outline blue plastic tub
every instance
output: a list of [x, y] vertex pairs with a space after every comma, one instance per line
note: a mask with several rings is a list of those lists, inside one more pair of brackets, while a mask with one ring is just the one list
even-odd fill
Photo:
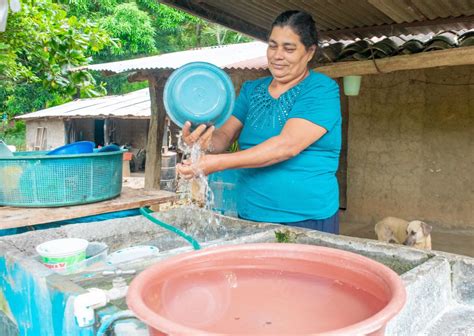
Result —
[[237, 186], [240, 169], [234, 169], [217, 172], [209, 175], [208, 182], [211, 189], [214, 195], [214, 205], [213, 210], [227, 216], [238, 217], [237, 208], [238, 191]]
[[0, 158], [0, 205], [6, 206], [29, 207], [53, 207], [83, 204], [96, 202], [109, 199], [119, 195], [122, 187], [122, 161], [123, 151], [68, 155], [48, 155], [44, 152], [16, 152], [13, 157], [5, 158]]
[[48, 152], [47, 155], [65, 155], [78, 154], [93, 153], [95, 145], [95, 143], [94, 142], [86, 141], [78, 141], [80, 142], [71, 143], [54, 149]]

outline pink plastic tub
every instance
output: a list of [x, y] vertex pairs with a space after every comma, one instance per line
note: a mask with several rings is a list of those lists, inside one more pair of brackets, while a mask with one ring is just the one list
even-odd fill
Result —
[[405, 289], [399, 276], [386, 266], [365, 257], [339, 250], [308, 245], [268, 243], [225, 246], [182, 254], [159, 263], [142, 272], [131, 283], [127, 297], [128, 307], [149, 326], [151, 335], [171, 334], [175, 335], [204, 334], [210, 335], [229, 334], [285, 334], [383, 335], [386, 323], [399, 312], [405, 301]]

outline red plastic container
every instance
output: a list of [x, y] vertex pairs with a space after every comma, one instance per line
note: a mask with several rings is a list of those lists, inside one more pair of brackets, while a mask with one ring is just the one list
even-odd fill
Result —
[[271, 334], [283, 333], [305, 335], [315, 334], [338, 335], [383, 335], [386, 323], [399, 312], [405, 301], [405, 289], [399, 276], [386, 266], [365, 257], [349, 252], [317, 246], [293, 244], [266, 243], [225, 246], [182, 254], [159, 263], [142, 272], [131, 283], [127, 297], [128, 307], [149, 326], [151, 335], [170, 334], [174, 335]]
[[131, 161], [133, 157], [133, 153], [131, 152], [124, 152], [123, 155], [123, 161]]

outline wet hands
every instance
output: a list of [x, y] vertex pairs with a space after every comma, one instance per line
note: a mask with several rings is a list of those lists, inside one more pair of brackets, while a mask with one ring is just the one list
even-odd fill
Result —
[[198, 176], [202, 174], [202, 175], [206, 176], [211, 173], [214, 172], [213, 167], [213, 163], [215, 160], [213, 159], [214, 155], [202, 155], [197, 162], [193, 163], [190, 159], [183, 160], [182, 163], [178, 163], [176, 167], [178, 174], [187, 179], [191, 179]]
[[185, 178], [185, 179], [189, 179], [194, 178], [194, 177], [199, 175], [200, 170], [199, 172], [198, 164], [193, 164], [190, 159], [186, 159], [176, 165], [176, 169], [179, 175]]
[[204, 124], [199, 125], [195, 130], [191, 132], [191, 124], [188, 120], [183, 126], [181, 139], [187, 146], [192, 159], [186, 159], [176, 166], [178, 174], [187, 179], [191, 179], [203, 175], [207, 175], [215, 171], [215, 167], [216, 160], [214, 159], [215, 155], [206, 155], [203, 153], [212, 151], [211, 145], [212, 146], [211, 140], [215, 127], [213, 126], [208, 127]]
[[188, 146], [192, 146], [196, 143], [198, 143], [202, 151], [206, 152], [210, 152], [212, 149], [212, 142], [211, 144], [212, 135], [216, 127], [212, 126], [208, 127], [204, 124], [199, 125], [195, 130], [191, 132], [191, 124], [188, 120], [184, 125], [182, 131], [182, 139]]

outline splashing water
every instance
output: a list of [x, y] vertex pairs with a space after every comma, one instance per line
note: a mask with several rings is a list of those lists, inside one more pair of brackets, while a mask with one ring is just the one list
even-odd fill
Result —
[[[178, 222], [187, 233], [200, 240], [207, 241], [214, 239], [219, 238], [218, 234], [222, 231], [223, 227], [220, 222], [220, 218], [212, 211], [214, 207], [214, 194], [209, 185], [207, 177], [199, 170], [196, 177], [188, 180], [178, 175], [177, 192], [180, 203], [184, 205], [178, 217]], [[201, 149], [199, 143], [196, 143], [192, 146], [188, 146], [183, 140], [180, 134], [178, 143], [178, 147], [183, 153], [183, 159], [189, 159], [192, 165], [198, 162], [200, 158], [204, 153]], [[194, 211], [200, 208], [206, 211]]]

